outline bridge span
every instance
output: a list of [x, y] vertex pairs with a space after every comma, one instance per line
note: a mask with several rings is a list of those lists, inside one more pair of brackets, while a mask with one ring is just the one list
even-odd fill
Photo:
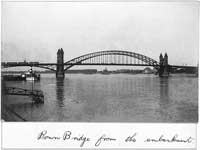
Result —
[[65, 71], [76, 65], [103, 65], [124, 66], [149, 66], [154, 67], [157, 71], [160, 77], [167, 76], [168, 76], [172, 68], [180, 68], [182, 69], [187, 68], [194, 69], [198, 67], [192, 66], [185, 66], [169, 65], [168, 62], [168, 56], [165, 52], [165, 55], [160, 54], [159, 58], [159, 62], [147, 56], [137, 53], [126, 51], [114, 50], [102, 51], [91, 53], [77, 57], [66, 62], [64, 62], [64, 52], [62, 48], [57, 51], [57, 62], [55, 63], [49, 63], [29, 62], [2, 62], [1, 64], [3, 69], [4, 68], [22, 66], [38, 67], [51, 70], [56, 72], [56, 77], [59, 78], [64, 78], [65, 74]]

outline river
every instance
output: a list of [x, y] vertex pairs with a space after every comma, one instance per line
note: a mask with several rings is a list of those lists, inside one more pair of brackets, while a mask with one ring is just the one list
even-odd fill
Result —
[[[36, 104], [32, 103], [30, 97], [22, 96], [7, 96], [2, 99], [3, 103], [28, 121], [39, 121], [72, 122], [198, 122], [198, 78], [191, 75], [180, 74], [178, 75], [173, 75], [168, 78], [159, 78], [158, 76], [151, 74], [139, 74], [135, 75], [127, 74], [112, 74], [108, 75], [96, 74], [91, 75], [81, 74], [66, 74], [65, 79], [63, 80], [57, 80], [54, 74], [41, 74], [41, 81], [34, 82], [34, 89], [42, 90], [44, 94], [44, 104]], [[32, 82], [22, 81], [7, 81], [5, 86], [12, 87], [17, 87], [31, 89]]]

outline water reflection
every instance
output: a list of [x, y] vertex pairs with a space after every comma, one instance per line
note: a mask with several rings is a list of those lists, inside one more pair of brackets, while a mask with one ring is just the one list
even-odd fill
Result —
[[168, 86], [169, 82], [169, 79], [167, 78], [159, 78], [160, 80], [160, 102], [161, 104], [165, 104], [169, 103], [169, 84]]
[[159, 79], [160, 81], [160, 96], [159, 101], [160, 99], [159, 104], [160, 105], [159, 112], [160, 116], [164, 122], [167, 120], [173, 120], [173, 118], [172, 114], [169, 109], [171, 108], [170, 104], [169, 89], [169, 78], [161, 78]]
[[57, 102], [59, 103], [57, 103], [59, 107], [64, 107], [64, 102], [65, 98], [64, 93], [64, 86], [65, 88], [64, 83], [64, 79], [56, 79], [56, 94]]

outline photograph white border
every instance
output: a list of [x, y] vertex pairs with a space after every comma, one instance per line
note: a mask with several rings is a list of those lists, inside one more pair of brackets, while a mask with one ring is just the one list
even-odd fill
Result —
[[[8, 144], [17, 144], [15, 143], [13, 143], [9, 136], [10, 136], [11, 133], [7, 132], [6, 131], [6, 136], [8, 137], [3, 137], [5, 136], [2, 132], [4, 132], [4, 129], [7, 130], [9, 129], [11, 131], [13, 130], [9, 127], [11, 127], [16, 125], [16, 128], [21, 123], [13, 122], [3, 122], [2, 119], [0, 124], [1, 128], [1, 132], [0, 131], [1, 136], [0, 145], [1, 143], [1, 148], [9, 148], [9, 146], [7, 147], [2, 147], [2, 141], [5, 141], [7, 145]], [[172, 125], [178, 127], [184, 125], [185, 125], [189, 128], [188, 129], [194, 130], [195, 126], [197, 126], [197, 140], [200, 139], [200, 128], [199, 121], [196, 125], [196, 123], [192, 124], [171, 124], [155, 123], [154, 126], [156, 126], [159, 128], [161, 128], [166, 125]], [[23, 127], [27, 128], [27, 129], [33, 125], [33, 126], [38, 124], [36, 123], [31, 122], [27, 123], [22, 123], [23, 124]], [[46, 127], [48, 128], [52, 128], [49, 126], [54, 125], [56, 124], [54, 123], [38, 123], [45, 126], [47, 124], [51, 124]], [[142, 127], [143, 127], [148, 124], [145, 123], [141, 124], [135, 123], [131, 123], [133, 126], [134, 128], [134, 125], [139, 125]], [[197, 146], [194, 146], [200, 149], [200, 143], [198, 140], [195, 145]], [[59, 123], [60, 126], [61, 124], [64, 128], [63, 131], [65, 128], [66, 123]], [[33, 128], [33, 129], [32, 133], [36, 133], [37, 129]], [[170, 132], [173, 131], [169, 128], [164, 128]], [[184, 0], [182, 1], [185, 2], [191, 2], [191, 0]], [[12, 132], [12, 136], [13, 135], [15, 135], [15, 131], [17, 134], [16, 130]], [[163, 0], [161, 0], [154, 0], [154, 2], [159, 2]], [[17, 145], [14, 145], [14, 147], [10, 146], [10, 148], [16, 148]], [[125, 0], [128, 1], [138, 1], [136, 0]], [[181, 129], [183, 134], [185, 133], [184, 130]], [[112, 129], [112, 124], [110, 124], [110, 128]], [[102, 123], [97, 123], [97, 125], [100, 125]], [[162, 146], [159, 148], [168, 148], [166, 147], [162, 147]], [[149, 0], [141, 0], [144, 1], [148, 1], [149, 3]], [[198, 106], [199, 111], [197, 112], [200, 112], [200, 108]], [[17, 0], [11, 0], [14, 1], [19, 1]], [[46, 1], [44, 0], [38, 0], [41, 1]], [[67, 1], [65, 0], [59, 0], [62, 1]], [[72, 123], [71, 125], [73, 126], [74, 124]], [[28, 141], [28, 136], [26, 138]], [[19, 148], [21, 148], [24, 146], [22, 145], [20, 146], [23, 146]], [[93, 1], [91, 0], [86, 0], [89, 1]], [[119, 0], [116, 0], [113, 1], [118, 1]], [[0, 14], [1, 16], [1, 12], [0, 10]], [[163, 1], [167, 2], [165, 0]], [[179, 0], [180, 3], [181, 0]], [[196, 1], [194, 0], [192, 0], [192, 1]], [[70, 124], [68, 123], [67, 123], [68, 125]], [[151, 130], [151, 128], [148, 129]], [[177, 128], [176, 132], [178, 130]], [[34, 147], [33, 145], [32, 149]], [[28, 1], [30, 0], [25, 0]], [[50, 0], [45, 0], [48, 1]], [[200, 54], [199, 57], [200, 59]], [[22, 130], [25, 131], [27, 130]], [[5, 0], [7, 1], [9, 0]], [[101, 0], [103, 1], [105, 0]], [[1, 11], [1, 7], [0, 9]], [[123, 122], [122, 124], [124, 124]], [[5, 129], [6, 127], [7, 129]], [[21, 136], [20, 134], [19, 136]], [[17, 136], [13, 136], [15, 137]], [[138, 145], [140, 146], [142, 145]], [[29, 148], [31, 148], [30, 146]], [[133, 146], [132, 148], [134, 148]], [[143, 147], [139, 147], [141, 148]], [[200, 22], [199, 23], [200, 25]], [[200, 31], [199, 32], [200, 34]], [[200, 43], [200, 40], [199, 41]], [[200, 87], [200, 84], [199, 85]], [[78, 126], [78, 123], [77, 124]], [[9, 139], [6, 139], [7, 138]]]

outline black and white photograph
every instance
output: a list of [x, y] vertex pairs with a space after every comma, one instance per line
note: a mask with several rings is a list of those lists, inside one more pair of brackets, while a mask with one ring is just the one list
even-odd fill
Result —
[[1, 119], [6, 122], [60, 122], [133, 123], [198, 123], [198, 72], [199, 60], [198, 56], [199, 42], [199, 5], [195, 2], [82, 2], [8, 2], [4, 1], [2, 5], [1, 60]]

